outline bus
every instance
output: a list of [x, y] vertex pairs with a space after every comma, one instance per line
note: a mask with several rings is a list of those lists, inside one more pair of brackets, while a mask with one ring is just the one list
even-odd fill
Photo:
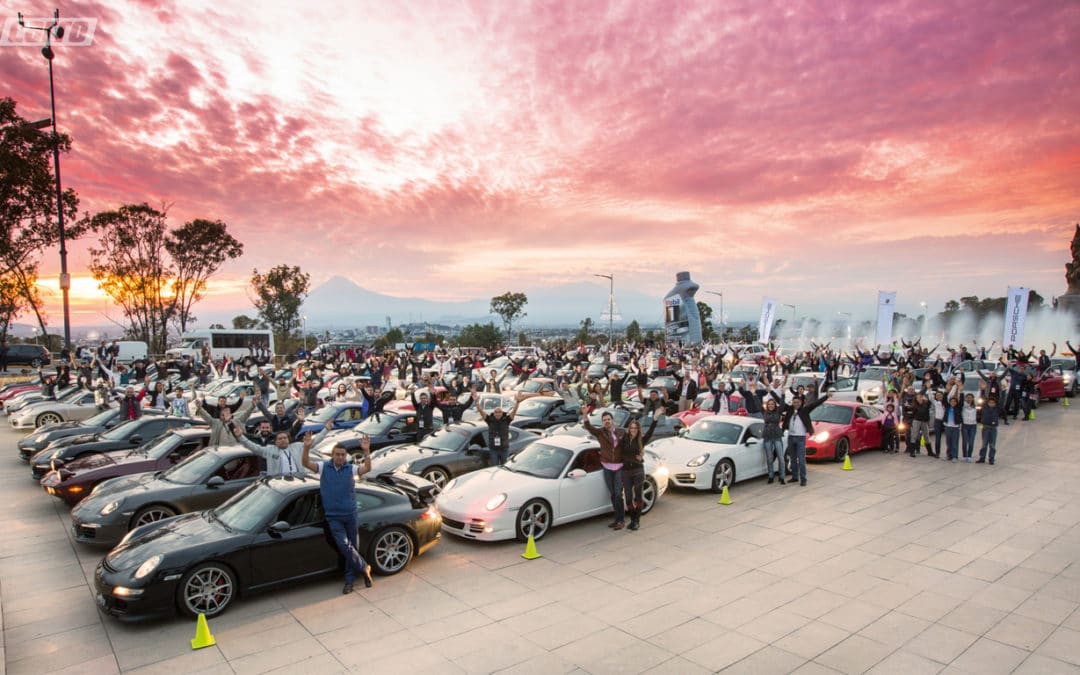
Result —
[[216, 360], [228, 357], [241, 361], [256, 354], [260, 348], [270, 361], [274, 357], [274, 337], [270, 330], [203, 329], [188, 332], [183, 335], [179, 346], [166, 351], [166, 358], [178, 358], [185, 355], [193, 359], [201, 359], [204, 345], [208, 347], [212, 358]]

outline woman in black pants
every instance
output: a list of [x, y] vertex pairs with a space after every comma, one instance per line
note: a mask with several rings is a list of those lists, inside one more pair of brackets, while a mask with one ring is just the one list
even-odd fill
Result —
[[644, 460], [643, 447], [650, 441], [660, 416], [655, 414], [649, 428], [643, 437], [640, 423], [636, 419], [629, 422], [626, 435], [623, 440], [621, 451], [623, 464], [622, 473], [623, 491], [628, 513], [630, 517], [629, 530], [638, 530], [640, 525], [640, 519], [644, 505], [643, 496], [644, 474]]

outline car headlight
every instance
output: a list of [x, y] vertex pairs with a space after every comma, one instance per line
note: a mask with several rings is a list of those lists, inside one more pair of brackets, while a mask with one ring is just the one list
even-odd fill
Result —
[[141, 579], [149, 575], [154, 572], [163, 560], [163, 555], [159, 554], [148, 559], [138, 568], [134, 574], [134, 579]]
[[501, 493], [488, 500], [484, 508], [489, 511], [493, 511], [499, 507], [506, 501], [507, 497], [507, 493]]
[[709, 453], [705, 453], [690, 460], [687, 464], [688, 467], [698, 467], [704, 464], [709, 458]]
[[811, 437], [811, 441], [818, 443], [824, 443], [830, 438], [830, 434], [826, 431], [822, 431], [815, 434]]
[[121, 503], [121, 500], [114, 500], [105, 505], [100, 511], [100, 515], [106, 516], [116, 511], [119, 507]]

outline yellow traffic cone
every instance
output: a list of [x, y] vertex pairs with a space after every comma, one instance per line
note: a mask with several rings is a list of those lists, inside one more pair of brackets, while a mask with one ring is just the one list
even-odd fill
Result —
[[1030, 412], [1028, 418], [1030, 420], [1035, 420], [1035, 409], [1033, 408]]
[[722, 489], [722, 493], [718, 503], [724, 505], [728, 505], [732, 504], [732, 500], [731, 500], [727, 485], [724, 485]]
[[193, 650], [215, 645], [216, 641], [210, 632], [205, 614], [199, 614], [197, 622], [196, 637], [190, 641], [191, 647]]
[[920, 436], [920, 448], [925, 448], [926, 446], [926, 438], [922, 436]]
[[530, 534], [527, 541], [526, 551], [522, 555], [522, 557], [528, 560], [536, 559], [542, 557], [537, 551], [535, 541], [533, 535]]
[[1069, 397], [1065, 395], [1062, 399], [1062, 403], [1063, 407], [1068, 407], [1071, 405], [1069, 401]]
[[850, 455], [845, 455], [842, 470], [849, 471], [853, 469], [852, 463], [851, 462]]

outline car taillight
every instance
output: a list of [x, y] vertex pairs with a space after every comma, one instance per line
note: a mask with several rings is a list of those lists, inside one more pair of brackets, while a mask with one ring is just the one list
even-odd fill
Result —
[[427, 509], [420, 515], [421, 519], [433, 519], [439, 514], [434, 505], [429, 505]]

